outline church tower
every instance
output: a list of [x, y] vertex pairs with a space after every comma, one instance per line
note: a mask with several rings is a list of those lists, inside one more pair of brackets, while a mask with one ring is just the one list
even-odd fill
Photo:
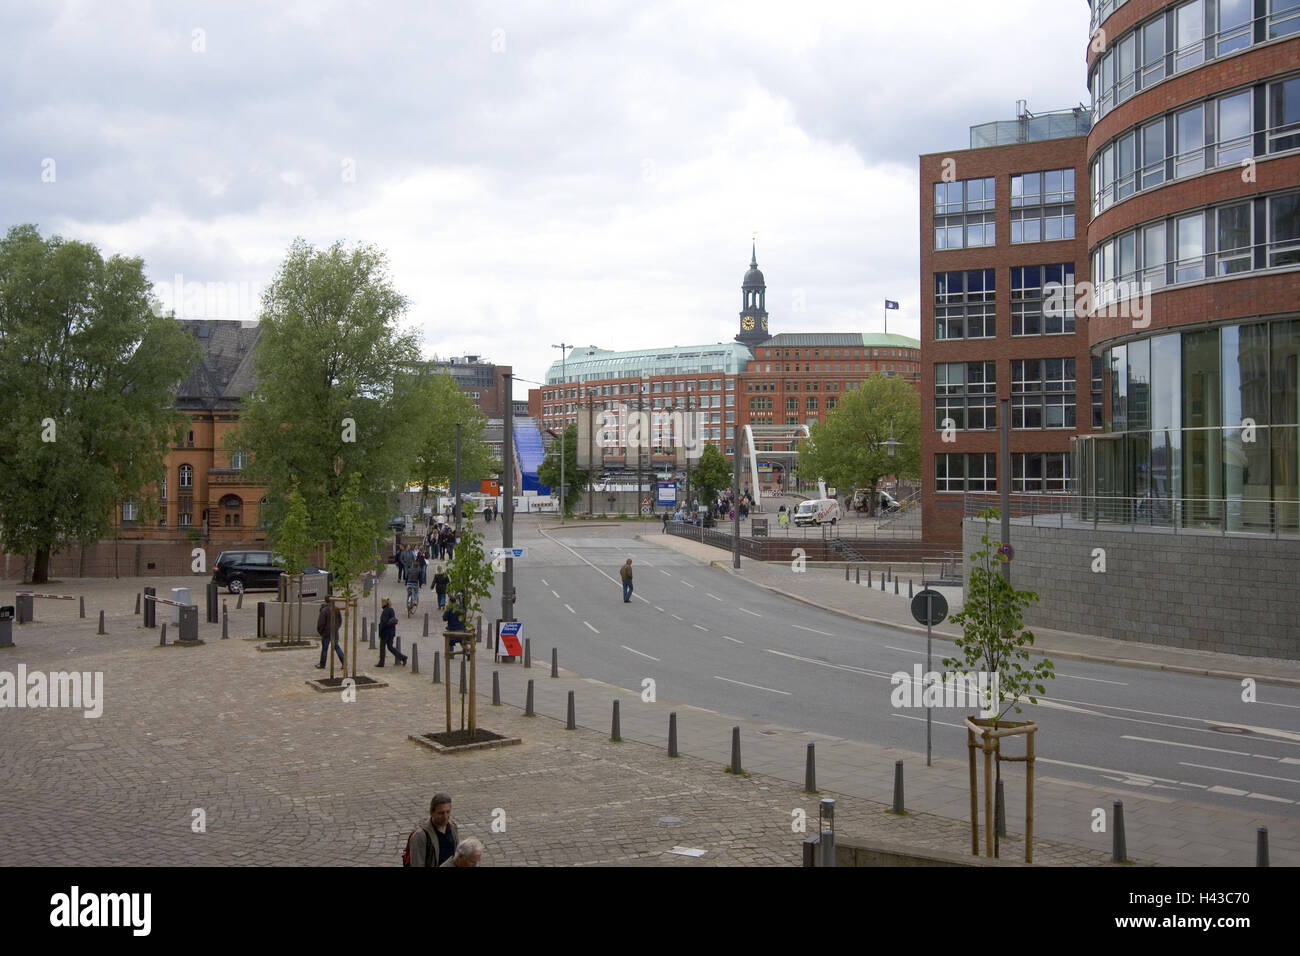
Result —
[[768, 314], [765, 308], [765, 296], [766, 288], [763, 273], [758, 269], [756, 259], [756, 245], [752, 249], [751, 263], [742, 281], [742, 309], [740, 313], [740, 331], [734, 339], [753, 350], [755, 346], [771, 337], [768, 326]]

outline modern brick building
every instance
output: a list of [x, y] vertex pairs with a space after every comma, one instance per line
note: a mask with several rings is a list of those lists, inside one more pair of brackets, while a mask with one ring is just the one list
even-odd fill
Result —
[[1012, 490], [1018, 492], [1066, 492], [1071, 475], [1070, 441], [1078, 432], [1100, 426], [1100, 386], [1089, 358], [1086, 330], [1074, 313], [1075, 285], [1090, 278], [1085, 214], [1088, 113], [1083, 108], [1033, 117], [1023, 109], [1017, 119], [971, 127], [970, 148], [920, 156], [922, 475], [923, 525], [927, 542], [958, 544], [967, 493], [998, 490], [999, 402], [1007, 400], [1011, 419]]
[[512, 373], [512, 367], [496, 365], [482, 359], [476, 354], [460, 357], [454, 357], [447, 361], [435, 361], [423, 364], [425, 368], [436, 371], [444, 370], [451, 374], [461, 392], [467, 395], [483, 413], [486, 418], [502, 419], [506, 407], [502, 385], [502, 375]]

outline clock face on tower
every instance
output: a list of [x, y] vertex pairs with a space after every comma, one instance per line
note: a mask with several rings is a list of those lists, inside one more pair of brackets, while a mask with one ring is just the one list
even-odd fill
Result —
[[753, 331], [755, 327], [755, 319], [751, 316], [744, 316], [742, 319], [742, 327], [744, 331]]

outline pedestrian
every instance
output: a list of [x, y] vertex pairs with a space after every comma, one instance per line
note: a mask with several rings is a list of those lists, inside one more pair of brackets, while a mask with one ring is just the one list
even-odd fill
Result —
[[485, 523], [491, 523], [492, 519], [492, 511], [490, 506], [485, 506], [484, 511], [484, 517]]
[[386, 651], [392, 654], [398, 666], [406, 664], [407, 657], [399, 652], [394, 645], [398, 618], [389, 598], [384, 598], [382, 602], [383, 609], [379, 623], [380, 651], [380, 657], [377, 667], [384, 667]]
[[394, 556], [394, 562], [397, 568], [399, 580], [404, 577], [404, 562], [405, 558], [404, 551], [399, 544]]
[[[466, 623], [464, 618], [463, 601], [454, 593], [449, 596], [448, 605], [441, 616], [446, 623], [446, 630], [450, 632], [466, 631]], [[454, 637], [450, 639], [450, 646], [454, 648], [462, 639]]]
[[620, 576], [622, 580], [623, 592], [623, 599], [624, 603], [630, 603], [630, 598], [633, 592], [633, 582], [632, 559], [628, 558], [620, 570]]
[[437, 598], [437, 605], [440, 611], [446, 607], [446, 601], [447, 589], [449, 585], [449, 577], [444, 571], [443, 565], [438, 565], [433, 580], [433, 585]]
[[480, 865], [483, 847], [480, 841], [471, 837], [464, 840], [457, 845], [455, 853], [451, 859], [440, 864], [441, 867], [476, 867]]
[[454, 559], [454, 551], [457, 544], [459, 543], [454, 530], [449, 530], [447, 541], [447, 560], [450, 561]]
[[317, 630], [322, 642], [320, 661], [315, 667], [320, 670], [325, 668], [332, 633], [334, 650], [338, 657], [341, 665], [345, 662], [344, 655], [339, 642], [339, 631], [342, 621], [342, 615], [339, 609], [333, 608], [331, 613], [331, 605], [328, 600], [322, 603], [318, 617]]
[[451, 819], [451, 796], [439, 791], [431, 800], [429, 818], [421, 823], [408, 837], [404, 864], [413, 867], [436, 867], [453, 858], [460, 842], [456, 825]]
[[749, 515], [749, 509], [747, 505], [744, 501], [741, 501], [739, 506], [740, 518], [743, 520], [747, 519]]
[[669, 513], [665, 510], [662, 515], [662, 519], [663, 525], [661, 533], [666, 533], [667, 528], [669, 519]]
[[421, 587], [425, 586], [427, 578], [427, 560], [423, 548], [417, 552], [417, 563], [419, 570], [419, 583]]

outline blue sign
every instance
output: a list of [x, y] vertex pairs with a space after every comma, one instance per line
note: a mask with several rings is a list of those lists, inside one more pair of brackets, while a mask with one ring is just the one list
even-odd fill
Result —
[[677, 483], [675, 482], [663, 482], [657, 483], [657, 505], [671, 507], [677, 503]]

